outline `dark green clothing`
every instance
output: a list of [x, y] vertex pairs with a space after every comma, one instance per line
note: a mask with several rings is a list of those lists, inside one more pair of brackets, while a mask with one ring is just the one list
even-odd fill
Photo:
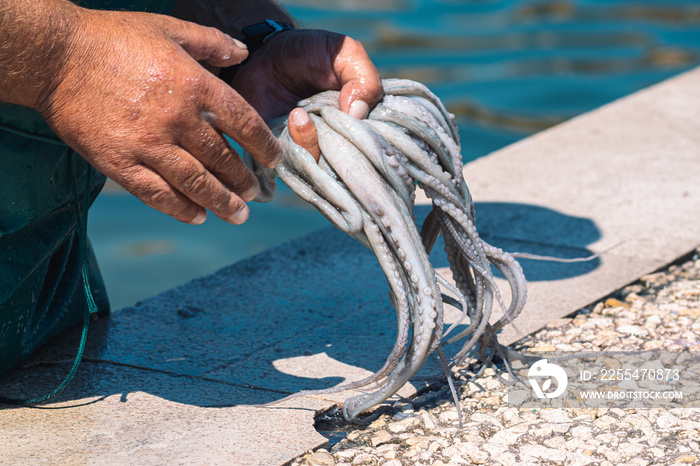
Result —
[[[18, 363], [49, 338], [82, 321], [87, 305], [81, 277], [81, 258], [77, 230], [79, 220], [76, 215], [73, 185], [75, 180], [81, 199], [85, 195], [88, 170], [92, 170], [89, 194], [92, 203], [104, 184], [105, 178], [61, 142], [38, 113], [28, 108], [0, 103], [0, 373]], [[171, 12], [175, 0], [90, 0], [76, 2], [85, 7], [120, 10], [127, 9], [163, 13]], [[91, 285], [95, 301], [101, 313], [109, 312], [109, 306], [103, 282], [91, 248], [89, 254]], [[72, 180], [72, 163], [76, 164], [76, 179]]]
[[[27, 109], [2, 104], [0, 111], [0, 259], [0, 371], [4, 371], [24, 358], [46, 339], [82, 320], [86, 304], [80, 273], [80, 260], [73, 190], [70, 149], [41, 128], [42, 120], [25, 119], [22, 127], [33, 130], [31, 134], [21, 134], [21, 129], [8, 123], [18, 123], [20, 116], [31, 116]], [[100, 311], [107, 312], [109, 307], [99, 270], [95, 267], [92, 271], [92, 285], [96, 302]], [[88, 169], [93, 170], [82, 158], [76, 157], [77, 166], [76, 177], [81, 193], [85, 190], [85, 179]], [[93, 200], [105, 182], [104, 176], [94, 171], [91, 193]]]

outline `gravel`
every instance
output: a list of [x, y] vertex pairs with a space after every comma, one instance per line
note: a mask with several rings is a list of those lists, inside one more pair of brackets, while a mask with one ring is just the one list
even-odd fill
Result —
[[[327, 448], [309, 452], [293, 461], [292, 466], [408, 465], [521, 464], [613, 465], [684, 464], [700, 464], [700, 409], [691, 403], [641, 409], [601, 408], [513, 408], [506, 400], [507, 385], [503, 382], [503, 373], [490, 368], [476, 382], [469, 382], [472, 372], [463, 369], [455, 371], [454, 377], [460, 388], [464, 426], [459, 430], [457, 413], [446, 386], [396, 403], [365, 428], [352, 430], [347, 426], [330, 438], [345, 437]], [[580, 310], [571, 316], [551, 322], [544, 328], [513, 345], [515, 350], [545, 354], [554, 351], [628, 351], [639, 350], [700, 351], [700, 263], [699, 248], [691, 259], [662, 271], [641, 277], [639, 281], [618, 291], [614, 295]]]

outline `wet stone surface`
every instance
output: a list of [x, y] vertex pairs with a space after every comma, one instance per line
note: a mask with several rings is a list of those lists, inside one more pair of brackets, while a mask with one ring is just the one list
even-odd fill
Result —
[[[524, 409], [511, 406], [506, 401], [507, 386], [502, 380], [503, 373], [490, 368], [473, 383], [468, 380], [474, 374], [467, 369], [455, 370], [454, 376], [459, 388], [464, 425], [460, 430], [458, 426], [458, 415], [446, 385], [411, 399], [399, 401], [364, 428], [345, 427], [333, 435], [328, 448], [310, 452], [292, 461], [293, 466], [405, 465], [522, 464], [550, 464], [599, 465], [700, 464], [700, 408], [695, 403], [679, 401], [673, 407], [636, 409], [606, 408]], [[549, 351], [630, 351], [637, 350], [700, 351], [700, 261], [697, 250], [694, 256], [661, 272], [648, 275], [601, 301], [593, 304], [568, 317], [551, 322], [543, 329], [517, 342], [512, 348], [520, 351], [541, 353], [544, 358]]]

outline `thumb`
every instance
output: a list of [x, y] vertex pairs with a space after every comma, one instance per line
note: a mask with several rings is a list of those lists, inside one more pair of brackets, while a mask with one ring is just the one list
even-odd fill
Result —
[[248, 54], [247, 46], [241, 42], [213, 27], [208, 27], [166, 16], [160, 16], [165, 20], [164, 29], [167, 35], [197, 61], [203, 61], [217, 67], [226, 67], [238, 64], [247, 58]]
[[321, 152], [318, 141], [316, 129], [305, 110], [301, 108], [296, 108], [290, 112], [288, 127], [290, 135], [295, 143], [307, 150], [314, 158], [318, 163]]
[[334, 60], [333, 66], [341, 86], [339, 101], [341, 110], [358, 119], [366, 118], [369, 112], [381, 99], [383, 95], [382, 83], [378, 72], [362, 45], [349, 37], [344, 37], [341, 49]]

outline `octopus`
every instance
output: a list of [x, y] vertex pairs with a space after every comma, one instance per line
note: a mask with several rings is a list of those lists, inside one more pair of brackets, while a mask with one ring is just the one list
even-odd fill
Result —
[[[373, 386], [366, 392], [343, 402], [343, 416], [349, 421], [391, 397], [419, 370], [431, 353], [438, 351], [449, 378], [449, 369], [440, 345], [460, 341], [462, 345], [450, 365], [462, 365], [467, 359], [480, 361], [484, 367], [505, 350], [498, 342], [497, 333], [520, 314], [526, 302], [526, 282], [521, 268], [514, 256], [485, 242], [476, 231], [474, 203], [462, 173], [463, 163], [457, 126], [439, 99], [424, 85], [409, 80], [387, 79], [383, 81], [385, 97], [364, 120], [359, 120], [339, 111], [337, 91], [326, 91], [298, 103], [310, 114], [316, 129], [322, 154], [319, 161], [292, 140], [284, 122], [279, 137], [286, 159], [273, 171], [254, 166], [263, 187], [263, 198], [270, 198], [274, 193], [275, 174], [300, 197], [314, 206], [334, 225], [373, 251], [386, 277], [397, 319], [397, 338], [382, 368], [369, 377], [323, 390], [303, 391], [291, 396], [336, 392]], [[453, 285], [436, 272], [429, 259], [429, 254], [441, 233], [444, 237], [445, 249], [454, 281]], [[422, 188], [432, 202], [432, 209], [418, 230], [415, 213], [416, 186]], [[510, 299], [507, 304], [494, 279], [492, 265], [506, 278], [510, 288]], [[458, 321], [445, 329], [444, 305], [454, 306], [462, 312]], [[503, 316], [492, 318], [494, 307], [500, 307]]]

